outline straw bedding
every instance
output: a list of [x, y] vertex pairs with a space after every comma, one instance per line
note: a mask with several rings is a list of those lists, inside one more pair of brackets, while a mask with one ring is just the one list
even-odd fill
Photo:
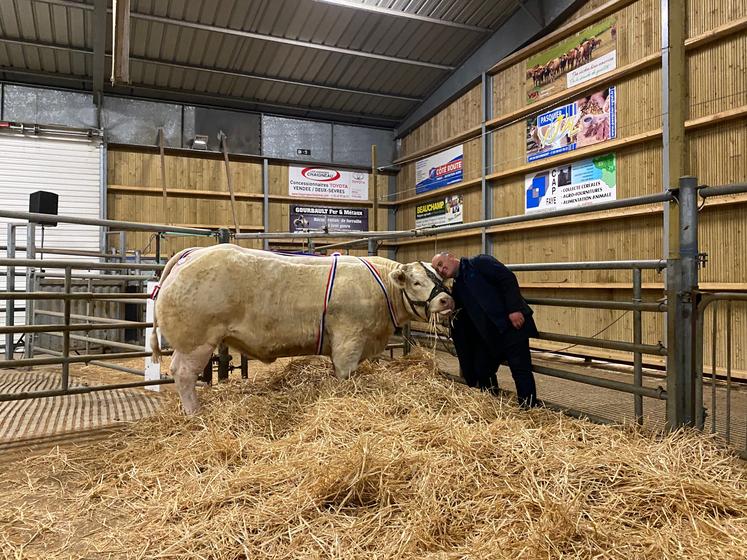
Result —
[[175, 397], [157, 416], [131, 425], [112, 439], [79, 448], [60, 449], [0, 473], [0, 552], [11, 558], [453, 558], [657, 558], [743, 558], [747, 547], [747, 470], [703, 435], [681, 433], [660, 438], [628, 428], [610, 428], [572, 419], [545, 410], [521, 411], [512, 401], [471, 390], [435, 374], [430, 361], [413, 359], [364, 364], [353, 380], [337, 382], [328, 360], [299, 359], [251, 383], [233, 382], [200, 392], [204, 408], [198, 417], [184, 418]]

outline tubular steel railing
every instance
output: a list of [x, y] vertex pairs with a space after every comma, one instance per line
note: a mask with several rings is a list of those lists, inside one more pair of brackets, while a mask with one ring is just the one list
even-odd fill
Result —
[[[737, 302], [747, 302], [747, 294], [730, 292], [702, 293], [698, 307], [695, 349], [696, 374], [695, 393], [697, 415], [697, 427], [702, 430], [706, 429], [706, 409], [703, 402], [705, 398], [703, 385], [708, 377], [704, 362], [705, 330], [705, 323], [708, 307], [712, 309], [710, 388], [710, 433], [717, 433], [717, 422], [720, 410], [719, 403], [721, 399], [717, 398], [717, 386], [724, 385], [724, 390], [723, 432], [718, 432], [723, 436], [727, 443], [739, 448], [741, 457], [747, 460], [747, 394], [739, 395], [741, 403], [740, 411], [745, 414], [744, 425], [744, 436], [741, 442], [733, 438], [732, 421], [734, 386], [732, 363], [733, 349], [733, 326], [732, 303]], [[725, 328], [725, 365], [723, 375], [717, 376], [718, 310], [721, 303], [726, 307]]]
[[[649, 204], [677, 202], [680, 213], [679, 252], [664, 260], [599, 261], [570, 263], [529, 263], [509, 266], [513, 271], [606, 270], [630, 270], [632, 277], [631, 300], [620, 301], [561, 298], [527, 298], [532, 305], [630, 311], [633, 318], [631, 340], [609, 340], [563, 333], [540, 332], [543, 340], [633, 353], [633, 381], [629, 383], [543, 366], [534, 366], [537, 373], [628, 393], [633, 396], [635, 422], [643, 423], [643, 397], [667, 401], [667, 422], [670, 429], [687, 424], [704, 428], [706, 416], [703, 405], [703, 347], [705, 310], [713, 302], [726, 301], [728, 319], [732, 302], [747, 300], [747, 294], [733, 293], [701, 294], [698, 289], [698, 269], [702, 261], [697, 251], [698, 207], [696, 199], [747, 192], [747, 184], [736, 184], [719, 187], [698, 187], [694, 177], [681, 178], [679, 188], [656, 194], [549, 212], [485, 219], [477, 222], [403, 231], [345, 232], [315, 231], [235, 234], [235, 239], [306, 239], [308, 249], [313, 250], [316, 239], [353, 238], [347, 241], [320, 246], [319, 250], [367, 245], [369, 254], [377, 254], [380, 243], [396, 239], [424, 237], [479, 228], [485, 234], [494, 226]], [[70, 356], [70, 342], [87, 338], [87, 343], [102, 344], [105, 340], [71, 333], [126, 328], [150, 328], [149, 322], [114, 320], [71, 313], [71, 302], [104, 300], [143, 304], [147, 297], [145, 293], [95, 293], [90, 287], [93, 280], [145, 281], [148, 276], [137, 271], [158, 270], [163, 266], [124, 262], [124, 231], [152, 231], [158, 233], [156, 243], [166, 231], [189, 235], [217, 235], [213, 231], [202, 229], [0, 211], [0, 218], [28, 220], [30, 225], [52, 221], [118, 228], [120, 251], [119, 262], [116, 254], [92, 252], [88, 255], [106, 262], [81, 262], [35, 259], [34, 227], [28, 227], [26, 259], [16, 259], [15, 235], [9, 235], [6, 249], [8, 258], [0, 260], [0, 267], [6, 267], [7, 291], [0, 293], [0, 300], [6, 299], [6, 325], [0, 331], [12, 340], [14, 334], [24, 333], [27, 352], [24, 359], [0, 361], [0, 368], [56, 364], [63, 365], [62, 389], [31, 394], [0, 395], [0, 401], [147, 385], [171, 380], [160, 380], [85, 388], [69, 387], [69, 364], [146, 356], [146, 351]], [[642, 341], [642, 313], [667, 313], [666, 344], [647, 344]], [[667, 357], [666, 388], [643, 386], [643, 355]], [[644, 301], [642, 295], [642, 270], [666, 271], [667, 296], [655, 301]], [[731, 442], [732, 375], [731, 370], [732, 322], [727, 322], [726, 415], [725, 438]], [[51, 334], [63, 339], [62, 352], [46, 349], [47, 357], [33, 357], [29, 340], [37, 333]], [[63, 294], [36, 291], [34, 279], [43, 277], [64, 279]], [[711, 430], [716, 431], [716, 360], [714, 351], [711, 378]], [[13, 326], [14, 301], [26, 300], [27, 326]], [[63, 312], [34, 309], [34, 302], [49, 299], [63, 300]], [[16, 267], [26, 268], [26, 291], [15, 291]], [[34, 324], [36, 316], [62, 318], [63, 324]], [[87, 292], [72, 292], [73, 279], [89, 281]], [[404, 329], [404, 341], [396, 346], [408, 351], [410, 343], [409, 331]], [[133, 373], [139, 371], [119, 365], [109, 364], [114, 368]], [[131, 350], [131, 345], [116, 343], [110, 347]], [[41, 266], [64, 272], [37, 272]], [[44, 250], [49, 254], [64, 253], [64, 249]], [[9, 232], [15, 228], [23, 224], [8, 224]], [[217, 241], [225, 243], [228, 239], [224, 233]], [[86, 320], [87, 324], [74, 324], [72, 320]], [[72, 270], [92, 272], [73, 275]], [[242, 372], [247, 366], [242, 358]], [[413, 338], [424, 336], [413, 332]]]

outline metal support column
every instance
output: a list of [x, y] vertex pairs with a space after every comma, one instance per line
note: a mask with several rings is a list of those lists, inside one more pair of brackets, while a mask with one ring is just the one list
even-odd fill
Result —
[[[269, 233], [269, 164], [266, 158], [263, 161], [262, 181], [263, 203], [263, 229], [265, 233]], [[269, 239], [263, 239], [263, 250], [269, 250]]]
[[368, 242], [368, 256], [377, 256], [378, 254], [378, 244], [376, 240], [374, 239], [369, 239]]
[[[228, 346], [224, 343], [220, 343], [219, 348], [218, 375], [218, 381], [220, 382], [228, 380], [229, 376], [229, 367], [230, 357], [228, 353]], [[230, 243], [230, 230], [224, 228], [218, 229], [218, 243]]]
[[[481, 194], [482, 198], [481, 209], [481, 220], [487, 220], [492, 218], [492, 191], [487, 182], [486, 177], [492, 168], [493, 160], [493, 134], [488, 132], [486, 128], [486, 124], [492, 117], [492, 75], [482, 72], [481, 97], [482, 114], [481, 133]], [[485, 228], [483, 228], [481, 234], [481, 252], [485, 254], [492, 254], [492, 244]]]
[[378, 212], [379, 208], [378, 203], [378, 187], [377, 180], [378, 182], [377, 171], [377, 146], [372, 143], [371, 150], [371, 167], [372, 165], [371, 179], [373, 187], [373, 206], [372, 210], [373, 214], [373, 230], [378, 232], [379, 228]]
[[[35, 240], [36, 224], [28, 221], [27, 226], [26, 255], [27, 260], [36, 258], [36, 245]], [[27, 267], [26, 272], [26, 292], [31, 292], [35, 291], [35, 281], [36, 269], [32, 267]], [[25, 300], [25, 306], [26, 310], [25, 314], [26, 320], [26, 325], [33, 325], [35, 321], [34, 314], [34, 310], [35, 304], [34, 300]], [[28, 359], [33, 357], [33, 351], [34, 333], [26, 333], [25, 338], [25, 343], [24, 358]]]
[[122, 263], [126, 262], [126, 231], [119, 231], [119, 259]]
[[[65, 360], [62, 365], [62, 370], [61, 389], [65, 391], [69, 389], [69, 362], [67, 361], [70, 355], [70, 331], [66, 329], [62, 334], [63, 340], [63, 344], [62, 355]], [[71, 300], [67, 296], [63, 302], [63, 323], [65, 327], [70, 327], [71, 304]], [[72, 290], [72, 272], [71, 267], [65, 267], [64, 292], [66, 296], [70, 294]]]
[[684, 177], [680, 179], [679, 198], [679, 215], [680, 233], [678, 241], [679, 255], [673, 262], [668, 283], [668, 320], [671, 337], [668, 344], [667, 391], [670, 396], [667, 406], [667, 423], [670, 428], [695, 425], [696, 415], [696, 389], [700, 384], [696, 382], [695, 346], [696, 336], [698, 274], [698, 243], [697, 180], [693, 177]]
[[[680, 210], [679, 214], [680, 228], [680, 256], [682, 276], [682, 305], [676, 322], [683, 330], [682, 362], [685, 396], [685, 408], [687, 415], [687, 425], [692, 425], [696, 417], [702, 415], [701, 408], [695, 408], [702, 399], [702, 379], [698, 379], [695, 358], [695, 350], [697, 326], [697, 308], [699, 301], [699, 267], [700, 263], [698, 231], [699, 227], [697, 181], [695, 177], [689, 176], [680, 178]], [[700, 390], [700, 399], [696, 394]]]
[[[633, 270], [633, 301], [640, 304], [642, 300], [642, 270], [638, 268]], [[633, 343], [639, 345], [642, 343], [642, 312], [636, 309], [633, 313]], [[634, 385], [638, 387], [642, 387], [642, 354], [639, 350], [634, 353]], [[639, 394], [634, 394], [634, 412], [636, 421], [639, 425], [643, 425], [643, 397]]]
[[[686, 149], [684, 124], [687, 112], [687, 67], [684, 41], [686, 32], [686, 4], [678, 0], [661, 0], [662, 62], [663, 166], [663, 189], [673, 189], [679, 177], [685, 175]], [[669, 350], [667, 358], [668, 384], [668, 392], [672, 395], [667, 404], [667, 424], [670, 429], [689, 423], [692, 418], [686, 418], [682, 396], [682, 373], [677, 371], [682, 363], [681, 357], [683, 340], [677, 326], [678, 316], [678, 302], [681, 291], [680, 234], [679, 214], [676, 199], [664, 204], [664, 253], [667, 257], [668, 267], [664, 278], [667, 292], [668, 309], [667, 314], [666, 345]]]
[[[15, 259], [16, 233], [16, 225], [9, 223], [7, 226], [7, 244], [6, 255], [8, 259]], [[11, 327], [15, 325], [15, 299], [6, 300], [5, 317], [5, 322], [6, 326]], [[15, 343], [13, 333], [9, 333], [5, 335], [5, 360], [13, 360]], [[11, 292], [15, 291], [15, 266], [8, 266], [7, 269], [6, 291]]]
[[156, 264], [161, 264], [161, 240], [162, 234], [159, 232], [155, 234], [155, 258]]

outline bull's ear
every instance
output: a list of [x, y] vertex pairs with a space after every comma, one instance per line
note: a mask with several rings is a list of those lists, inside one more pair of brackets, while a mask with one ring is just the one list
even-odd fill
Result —
[[404, 289], [406, 284], [406, 274], [404, 266], [400, 266], [390, 272], [389, 277], [398, 288]]

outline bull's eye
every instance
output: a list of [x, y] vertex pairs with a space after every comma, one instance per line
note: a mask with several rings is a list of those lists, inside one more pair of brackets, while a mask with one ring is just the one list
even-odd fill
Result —
[[419, 287], [422, 285], [419, 281], [414, 281], [413, 284], [414, 286]]

